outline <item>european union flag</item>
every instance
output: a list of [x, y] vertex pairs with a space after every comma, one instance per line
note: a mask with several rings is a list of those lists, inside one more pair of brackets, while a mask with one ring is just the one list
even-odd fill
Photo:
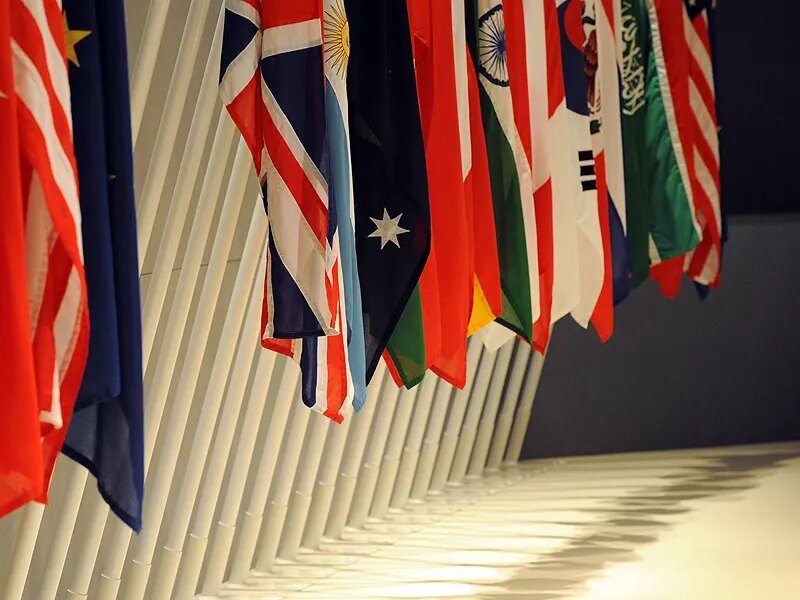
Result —
[[124, 7], [123, 0], [64, 0], [63, 6], [71, 93], [75, 151], [78, 167], [85, 265], [88, 291], [91, 333], [88, 360], [75, 410], [62, 452], [88, 469], [97, 479], [99, 491], [115, 513], [134, 530], [140, 531], [144, 480], [143, 451], [143, 400], [141, 322], [135, 213], [129, 91]]

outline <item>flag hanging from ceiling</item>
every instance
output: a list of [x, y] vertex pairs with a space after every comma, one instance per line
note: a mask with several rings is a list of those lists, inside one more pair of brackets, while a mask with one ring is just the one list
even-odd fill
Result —
[[684, 26], [690, 55], [689, 66], [689, 91], [694, 131], [693, 150], [696, 203], [698, 208], [698, 219], [702, 232], [701, 240], [696, 248], [688, 257], [687, 271], [690, 278], [699, 284], [718, 287], [721, 262], [722, 217], [720, 203], [720, 178], [718, 129], [715, 100], [715, 91], [709, 22], [710, 0], [685, 0], [687, 21]]
[[480, 98], [493, 200], [502, 292], [502, 314], [497, 318], [500, 323], [530, 342], [532, 337], [533, 322], [539, 315], [538, 277], [531, 278], [532, 273], [538, 274], [532, 182], [529, 164], [514, 118], [513, 102], [509, 88], [505, 24], [502, 3], [498, 0], [468, 0], [466, 13], [467, 25], [467, 39], [472, 61], [478, 74]]
[[[428, 193], [431, 216], [431, 247], [419, 282], [413, 291], [388, 341], [384, 355], [390, 373], [398, 386], [412, 387], [420, 383], [441, 349], [441, 329], [437, 277], [437, 263], [435, 259], [432, 187], [429, 183]], [[420, 108], [420, 118], [426, 157], [426, 171], [429, 182], [437, 177], [430, 164], [434, 158], [429, 147], [430, 118], [425, 114], [430, 111], [430, 103], [425, 101], [426, 88], [431, 87], [433, 43], [431, 6], [427, 0], [407, 0], [406, 4], [414, 63], [416, 90]], [[423, 303], [423, 284], [426, 298]]]
[[[533, 346], [542, 353], [548, 344], [552, 317], [554, 274], [553, 188], [550, 170], [550, 161], [558, 153], [548, 134], [552, 109], [555, 113], [556, 106], [551, 106], [552, 95], [548, 80], [548, 53], [544, 14], [546, 6], [555, 10], [554, 3], [541, 0], [526, 1], [512, 0], [503, 5], [507, 8], [511, 69], [518, 70], [513, 64], [520, 63], [524, 54], [525, 71], [516, 78], [527, 85], [527, 91], [515, 94], [515, 110], [521, 117], [523, 122], [528, 120], [534, 194], [534, 203], [537, 229], [540, 308], [540, 315], [534, 324], [533, 335]], [[528, 102], [527, 114], [520, 102]], [[561, 100], [563, 104], [563, 82], [561, 87]], [[513, 94], [517, 86], [515, 82], [512, 87]], [[559, 82], [562, 77], [559, 66]]]
[[617, 56], [617, 41], [620, 37], [621, 7], [620, 0], [592, 0], [596, 17], [597, 70], [595, 77], [595, 104], [599, 130], [593, 139], [596, 154], [603, 153], [605, 181], [608, 199], [609, 229], [611, 249], [614, 305], [628, 297], [630, 289], [630, 263], [626, 227], [625, 183], [620, 98], [620, 80]]
[[[552, 296], [549, 319], [543, 314], [536, 326], [541, 346], [546, 339], [553, 323], [569, 313], [577, 305], [580, 295], [578, 265], [577, 216], [578, 207], [575, 201], [576, 174], [578, 170], [577, 156], [571, 151], [565, 132], [572, 117], [567, 111], [561, 44], [561, 29], [556, 4], [549, 0], [541, 0], [532, 3], [527, 13], [526, 26], [529, 33], [529, 84], [531, 88], [533, 143], [535, 165], [534, 176], [537, 206], [546, 207], [547, 194], [551, 196], [552, 246]], [[546, 262], [546, 256], [540, 255], [540, 262]], [[543, 221], [548, 222], [543, 213]]]
[[340, 423], [352, 408], [360, 411], [366, 399], [365, 358], [360, 285], [356, 258], [350, 149], [346, 79], [349, 56], [349, 24], [343, 0], [325, 0], [323, 8], [323, 49], [326, 81], [325, 96], [327, 139], [329, 158], [329, 193], [336, 211], [337, 229], [333, 237], [335, 253], [337, 248], [342, 261], [336, 266], [338, 276], [341, 282], [339, 312], [341, 333], [330, 336], [308, 337], [296, 340], [266, 340], [265, 346], [291, 356], [300, 363], [302, 375], [301, 396], [306, 405]]
[[[419, 283], [419, 308], [410, 302], [388, 345], [391, 362], [405, 385], [410, 387], [420, 382], [427, 368], [457, 387], [463, 387], [466, 376], [466, 341], [473, 289], [471, 263], [470, 233], [464, 182], [463, 145], [469, 145], [469, 138], [461, 140], [460, 125], [462, 119], [468, 119], [468, 107], [459, 102], [456, 75], [456, 38], [460, 41], [459, 57], [465, 53], [464, 35], [457, 36], [457, 28], [464, 31], [463, 9], [455, 12], [452, 2], [425, 0], [409, 0], [407, 4], [412, 38], [416, 81], [427, 166], [431, 229], [431, 250]], [[412, 319], [420, 313], [421, 320]], [[418, 360], [423, 352], [425, 361]]]
[[74, 412], [62, 452], [83, 465], [96, 477], [99, 491], [116, 515], [137, 532], [141, 529], [144, 473], [143, 398], [141, 323], [130, 111], [124, 5], [122, 0], [105, 1], [63, 0], [72, 106], [75, 150], [78, 168], [86, 274], [91, 326], [87, 364]]
[[[538, 304], [534, 309], [534, 322], [532, 340], [533, 346], [543, 352], [549, 339], [552, 301], [553, 268], [552, 192], [546, 165], [540, 168], [537, 159], [546, 160], [533, 142], [534, 128], [547, 123], [546, 100], [543, 113], [537, 111], [541, 99], [534, 96], [533, 78], [537, 76], [537, 61], [544, 56], [544, 46], [539, 46], [539, 56], [533, 51], [534, 41], [536, 2], [524, 2], [520, 0], [504, 0], [503, 4], [505, 15], [509, 76], [509, 80], [515, 119], [531, 173], [532, 197], [524, 201], [534, 210], [534, 216], [525, 227], [533, 227], [537, 235], [530, 240], [536, 243], [536, 262], [530, 273], [531, 279], [535, 280], [538, 296]], [[543, 121], [535, 124], [533, 120], [545, 117]]]
[[4, 392], [7, 398], [0, 421], [0, 517], [39, 496], [44, 488], [44, 472], [40, 440], [39, 412], [33, 355], [31, 345], [31, 324], [28, 301], [28, 288], [25, 260], [25, 215], [20, 164], [19, 128], [11, 46], [11, 6], [7, 0], [1, 0], [0, 5], [0, 132], [0, 179], [3, 183], [3, 197], [0, 208], [0, 289], [5, 290], [0, 296], [0, 338], [4, 341], [0, 346], [0, 364], [15, 366], [4, 370]]
[[[573, 202], [576, 252], [573, 257], [575, 261], [570, 272], [577, 281], [577, 298], [570, 311], [574, 319], [583, 327], [587, 327], [594, 312], [602, 289], [605, 276], [605, 255], [597, 190], [597, 179], [595, 161], [590, 136], [589, 106], [585, 71], [584, 34], [581, 0], [556, 0], [559, 24], [566, 103], [565, 136], [569, 161], [572, 167], [572, 174], [562, 192], [565, 202]], [[554, 314], [554, 320], [561, 317], [560, 311]], [[569, 227], [571, 223], [565, 223], [563, 227]]]
[[[462, 159], [467, 170], [465, 189], [469, 209], [468, 216], [471, 221], [471, 233], [473, 293], [468, 335], [472, 335], [492, 322], [501, 315], [503, 305], [497, 240], [486, 141], [482, 118], [479, 85], [474, 66], [464, 38], [463, 66], [459, 65], [457, 56], [457, 81], [466, 80], [469, 121], [460, 125], [462, 140], [468, 136], [470, 141], [469, 148], [462, 147]], [[458, 102], [464, 102], [463, 92], [460, 88]], [[455, 0], [458, 5], [463, 9], [463, 2]]]
[[[262, 345], [298, 360], [303, 373], [301, 389], [304, 403], [340, 422], [353, 404], [355, 391], [348, 360], [344, 275], [341, 263], [337, 201], [347, 204], [341, 213], [349, 218], [350, 187], [347, 157], [340, 156], [348, 137], [343, 124], [346, 113], [338, 102], [345, 83], [339, 81], [337, 93], [326, 76], [343, 77], [346, 60], [346, 15], [340, 2], [323, 5], [312, 0], [275, 3], [266, 8], [261, 1], [246, 3], [227, 0], [223, 41], [220, 94], [251, 152], [262, 187], [268, 221], [267, 268], [262, 319]], [[323, 27], [330, 28], [330, 51], [327, 62], [323, 54]], [[339, 181], [334, 182], [330, 161], [334, 161]], [[334, 121], [330, 125], [334, 142], [329, 141], [328, 113]], [[358, 400], [363, 403], [363, 386]], [[355, 257], [349, 254], [350, 267]]]
[[336, 211], [329, 198], [325, 111], [325, 87], [322, 46], [322, 5], [314, 0], [297, 0], [271, 3], [268, 8], [259, 0], [248, 2], [227, 0], [220, 75], [220, 95], [250, 150], [262, 188], [268, 223], [267, 267], [262, 318], [262, 338], [296, 338], [338, 334], [339, 281], [336, 265], [339, 260], [333, 238], [336, 231]]
[[[70, 97], [66, 60], [72, 56], [71, 47], [66, 44], [60, 3], [54, 0], [26, 4], [20, 0], [5, 0], [2, 4], [4, 27], [0, 42], [4, 47], [0, 53], [2, 80], [0, 108], [9, 127], [3, 137], [16, 142], [14, 149], [4, 138], [6, 158], [16, 153], [5, 169], [18, 164], [17, 172], [11, 172], [4, 209], [11, 218], [3, 227], [18, 228], [22, 214], [26, 249], [15, 258], [23, 265], [27, 284], [29, 359], [20, 358], [21, 371], [14, 377], [24, 377], [28, 367], [33, 366], [33, 383], [15, 379], [19, 391], [36, 395], [12, 397], [15, 412], [21, 412], [20, 434], [28, 428], [31, 405], [38, 414], [39, 428], [36, 439], [41, 453], [37, 463], [42, 469], [41, 476], [31, 480], [33, 463], [23, 457], [0, 457], [2, 468], [12, 478], [3, 477], [0, 511], [11, 511], [38, 493], [37, 500], [45, 502], [54, 463], [63, 443], [72, 414], [86, 360], [89, 329], [82, 246], [80, 236], [80, 211], [72, 132]], [[20, 270], [17, 264], [3, 276], [19, 278]], [[12, 231], [8, 244], [19, 243], [19, 232]], [[18, 451], [31, 450], [29, 440], [22, 443]], [[25, 294], [25, 285], [14, 291]], [[21, 308], [18, 297], [12, 308]]]
[[686, 17], [683, 3], [678, 0], [645, 0], [651, 33], [654, 67], [660, 88], [660, 99], [669, 136], [661, 147], [662, 154], [670, 154], [675, 158], [660, 160], [662, 168], [670, 170], [666, 177], [681, 180], [670, 185], [666, 203], [661, 203], [659, 197], [651, 195], [651, 203], [653, 212], [651, 232], [651, 278], [657, 280], [665, 296], [672, 297], [677, 294], [685, 262], [685, 255], [699, 243], [702, 231], [697, 219], [696, 190], [697, 184], [694, 165], [692, 115], [689, 86], [689, 49], [684, 29]]
[[340, 306], [342, 326], [341, 335], [346, 335], [342, 354], [347, 354], [339, 364], [328, 362], [328, 368], [346, 369], [348, 392], [356, 411], [363, 407], [366, 397], [366, 374], [364, 332], [361, 293], [356, 250], [353, 186], [350, 150], [349, 111], [346, 82], [350, 48], [350, 29], [343, 0], [324, 0], [323, 46], [325, 57], [325, 70], [327, 85], [325, 102], [330, 164], [331, 189], [335, 195], [343, 284], [344, 311]]
[[350, 128], [355, 207], [355, 228], [365, 336], [367, 381], [371, 378], [389, 339], [415, 290], [430, 250], [430, 222], [425, 155], [414, 71], [408, 13], [404, 0], [353, 0], [347, 3], [350, 26], [350, 60], [347, 83], [350, 108]]
[[626, 208], [632, 267], [632, 286], [641, 283], [652, 270], [668, 296], [676, 293], [686, 254], [698, 244], [700, 231], [693, 209], [690, 170], [684, 147], [689, 143], [687, 126], [689, 93], [688, 86], [688, 52], [681, 49], [685, 41], [670, 39], [666, 53], [663, 46], [662, 24], [673, 32], [683, 36], [682, 21], [677, 21], [674, 10], [668, 9], [661, 23], [654, 4], [649, 0], [621, 0], [621, 25], [619, 54], [622, 76], [623, 145], [626, 195]]
[[428, 165], [431, 220], [431, 253], [420, 281], [424, 312], [429, 294], [428, 269], [432, 271], [438, 297], [439, 336], [438, 353], [428, 359], [433, 372], [458, 388], [463, 388], [466, 382], [466, 341], [473, 294], [472, 239], [465, 182], [469, 167], [470, 140], [462, 131], [469, 118], [466, 83], [466, 37], [463, 3], [425, 0], [424, 5], [429, 7], [430, 41], [425, 63], [415, 62], [417, 69], [426, 68], [424, 91], [418, 84], [418, 89]]
[[650, 80], [654, 74], [649, 69], [651, 50], [648, 21], [644, 2], [640, 0], [620, 0], [621, 12], [617, 52], [621, 75], [621, 104], [627, 231], [631, 270], [631, 285], [635, 287], [648, 278], [650, 269], [649, 242], [651, 213], [649, 199], [650, 180], [648, 174], [650, 159], [647, 149], [647, 126], [654, 127], [648, 116], [648, 88], [651, 93], [657, 89], [657, 82]]
[[[608, 185], [607, 155], [603, 144], [608, 133], [604, 130], [606, 111], [611, 118], [612, 109], [603, 105], [603, 92], [612, 89], [617, 93], [617, 87], [604, 85], [603, 78], [608, 76], [608, 63], [610, 59], [615, 74], [616, 66], [614, 55], [613, 35], [598, 34], [598, 27], [603, 28], [603, 24], [598, 25], [598, 11], [602, 14], [602, 7], [597, 8], [595, 0], [584, 0], [583, 5], [583, 17], [585, 68], [590, 115], [589, 124], [596, 171], [598, 213], [602, 240], [603, 262], [603, 283], [591, 319], [593, 325], [602, 341], [607, 341], [613, 332], [613, 294], [614, 276], [611, 252], [612, 234], [611, 213], [616, 214]], [[606, 43], [605, 69], [601, 68], [599, 50], [601, 37], [612, 37], [611, 41]], [[624, 234], [619, 231], [619, 235], [624, 246]]]

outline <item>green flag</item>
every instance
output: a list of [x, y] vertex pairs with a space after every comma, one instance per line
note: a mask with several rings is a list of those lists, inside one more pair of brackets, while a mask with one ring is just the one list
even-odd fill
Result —
[[[529, 254], [536, 251], [527, 238], [522, 202], [523, 197], [532, 204], [532, 182], [515, 122], [508, 80], [505, 31], [502, 3], [498, 0], [467, 0], [467, 38], [469, 50], [478, 75], [481, 106], [489, 167], [499, 257], [502, 295], [502, 313], [497, 320], [531, 343], [534, 316], [538, 316], [538, 296], [535, 305], [537, 314], [533, 316], [532, 283], [529, 267]], [[535, 226], [527, 234], [535, 236]], [[538, 264], [533, 264], [534, 269], [538, 272]]]
[[671, 96], [661, 49], [657, 19], [648, 17], [647, 0], [621, 0], [622, 10], [620, 61], [622, 74], [622, 114], [627, 224], [632, 266], [632, 285], [638, 285], [648, 277], [650, 265], [684, 254], [696, 246], [699, 240], [686, 182], [682, 174], [685, 168], [671, 105]]
[[391, 359], [390, 369], [405, 387], [409, 389], [421, 382], [426, 372], [426, 354], [420, 289], [418, 284], [408, 302], [394, 330], [387, 346], [387, 351]]

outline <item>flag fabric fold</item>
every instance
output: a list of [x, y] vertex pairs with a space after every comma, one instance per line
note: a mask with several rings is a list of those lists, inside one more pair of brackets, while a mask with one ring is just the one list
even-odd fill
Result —
[[[529, 79], [534, 91], [534, 116], [533, 124], [534, 153], [540, 147], [543, 153], [536, 161], [537, 168], [533, 176], [545, 181], [549, 169], [552, 190], [553, 272], [552, 295], [549, 320], [543, 320], [538, 325], [542, 333], [546, 326], [549, 330], [555, 322], [571, 312], [578, 302], [580, 294], [578, 263], [578, 206], [575, 201], [576, 187], [577, 157], [571, 147], [569, 136], [565, 135], [575, 117], [567, 108], [564, 68], [562, 54], [562, 26], [556, 2], [542, 0], [541, 14], [532, 8], [530, 22], [532, 43], [545, 46], [543, 50], [534, 51], [529, 64], [532, 71]], [[542, 116], [543, 102], [535, 103], [536, 98], [546, 99], [547, 121]]]
[[599, 135], [595, 136], [597, 153], [602, 152], [604, 156], [604, 168], [606, 188], [608, 198], [609, 228], [612, 264], [613, 300], [615, 305], [625, 299], [630, 291], [630, 260], [628, 247], [623, 146], [620, 98], [620, 75], [616, 54], [620, 35], [621, 7], [620, 0], [593, 0], [596, 15], [597, 69], [595, 80], [595, 103], [599, 117]]
[[336, 265], [339, 259], [335, 242], [336, 210], [329, 196], [325, 112], [325, 84], [322, 47], [323, 11], [321, 2], [306, 0], [265, 4], [260, 0], [241, 1], [227, 0], [220, 75], [220, 95], [250, 150], [261, 185], [268, 219], [267, 265], [262, 323], [262, 339], [294, 339], [338, 333], [340, 291]]
[[[4, 134], [4, 153], [15, 156], [5, 168], [10, 178], [3, 210], [8, 211], [9, 245], [19, 244], [19, 218], [21, 214], [26, 251], [15, 259], [23, 265], [27, 287], [28, 324], [29, 345], [16, 378], [28, 377], [33, 367], [33, 381], [16, 380], [16, 387], [25, 394], [11, 398], [22, 417], [20, 433], [29, 430], [31, 409], [38, 413], [39, 429], [35, 438], [40, 454], [38, 459], [0, 457], [2, 473], [0, 511], [8, 513], [35, 495], [38, 501], [46, 502], [51, 473], [69, 426], [86, 360], [89, 329], [82, 245], [79, 231], [81, 219], [72, 132], [70, 96], [66, 62], [75, 38], [66, 38], [60, 3], [55, 0], [32, 3], [15, 0], [4, 0], [0, 61], [1, 80], [0, 109], [9, 128]], [[19, 265], [2, 273], [19, 283]], [[31, 440], [21, 443], [20, 453], [31, 449]], [[41, 475], [35, 477], [30, 467], [41, 466]], [[25, 285], [9, 293], [26, 294]], [[19, 311], [21, 298], [17, 296], [13, 306]]]
[[583, 0], [584, 52], [590, 115], [589, 124], [596, 171], [598, 214], [602, 241], [603, 263], [603, 284], [590, 320], [602, 341], [607, 341], [612, 334], [614, 325], [613, 296], [615, 282], [614, 263], [612, 257], [612, 241], [615, 237], [622, 238], [622, 248], [617, 248], [617, 252], [624, 251], [624, 232], [609, 189], [609, 175], [615, 180], [616, 170], [621, 166], [613, 160], [609, 161], [605, 146], [607, 140], [613, 147], [614, 107], [604, 105], [604, 100], [613, 103], [614, 97], [606, 98], [617, 92], [613, 37], [602, 6], [598, 7], [595, 0]]
[[[539, 271], [540, 315], [533, 325], [533, 347], [543, 353], [548, 344], [551, 326], [555, 276], [553, 183], [551, 173], [551, 162], [557, 162], [559, 149], [550, 137], [551, 120], [563, 99], [563, 83], [559, 64], [557, 82], [549, 82], [548, 65], [548, 44], [546, 29], [545, 14], [548, 9], [555, 9], [555, 4], [544, 0], [526, 0], [516, 7], [516, 14], [521, 12], [524, 29], [518, 33], [524, 33], [527, 92], [533, 173], [534, 203], [536, 217]], [[560, 88], [560, 100], [554, 98]], [[509, 7], [515, 4], [510, 2]]]
[[0, 286], [5, 292], [0, 295], [0, 311], [4, 316], [0, 321], [0, 334], [4, 342], [0, 345], [0, 364], [14, 366], [3, 371], [5, 392], [10, 400], [4, 404], [4, 417], [0, 422], [0, 517], [39, 496], [44, 488], [44, 468], [39, 436], [39, 411], [33, 354], [31, 350], [31, 322], [28, 303], [28, 287], [24, 257], [26, 249], [24, 204], [23, 200], [17, 108], [11, 47], [12, 31], [10, 2], [3, 0], [0, 4], [0, 130], [4, 132], [0, 139], [0, 178], [4, 183], [3, 200], [0, 204]]
[[573, 203], [576, 251], [573, 256], [574, 262], [570, 272], [577, 282], [570, 313], [579, 325], [587, 327], [594, 313], [604, 284], [605, 274], [605, 257], [604, 242], [601, 224], [601, 209], [605, 208], [607, 203], [598, 201], [596, 164], [591, 142], [588, 88], [585, 72], [586, 59], [584, 53], [585, 36], [582, 3], [578, 0], [556, 0], [561, 38], [562, 62], [566, 101], [565, 132], [569, 164], [572, 168], [567, 189], [563, 189], [564, 201]]
[[621, 0], [621, 27], [618, 57], [621, 67], [622, 89], [622, 120], [626, 207], [631, 258], [631, 285], [636, 286], [649, 276], [657, 280], [664, 294], [671, 297], [677, 293], [687, 254], [699, 244], [701, 231], [697, 221], [692, 189], [693, 161], [688, 160], [686, 148], [691, 148], [692, 137], [688, 79], [688, 51], [683, 31], [683, 7], [678, 4], [655, 3], [651, 0]]
[[347, 80], [355, 211], [356, 248], [361, 286], [366, 360], [366, 378], [370, 379], [417, 286], [430, 250], [431, 231], [425, 154], [413, 62], [408, 10], [404, 0], [350, 0], [347, 5], [350, 24], [350, 60]]
[[[466, 80], [457, 81], [456, 62], [465, 63], [464, 23], [463, 10], [458, 11], [453, 3], [428, 0], [409, 0], [407, 4], [411, 31], [416, 81], [426, 158], [431, 228], [431, 249], [419, 283], [419, 307], [410, 302], [388, 344], [392, 362], [404, 384], [410, 387], [420, 382], [427, 368], [457, 387], [464, 387], [466, 376], [466, 342], [473, 290], [468, 209], [465, 188], [465, 146], [469, 148], [469, 138], [462, 140], [461, 122], [468, 119], [468, 107], [458, 93], [466, 94]], [[420, 344], [424, 347], [424, 362], [412, 357], [421, 357]], [[421, 321], [413, 318], [421, 314]]]
[[709, 20], [710, 0], [685, 0], [686, 20], [684, 28], [689, 49], [689, 82], [690, 102], [694, 132], [694, 186], [698, 211], [697, 219], [702, 231], [701, 241], [687, 259], [687, 272], [689, 277], [699, 284], [714, 287], [718, 287], [721, 264], [722, 230], [722, 216], [720, 202], [720, 180], [718, 126], [716, 111], [714, 77]]
[[[537, 159], [546, 161], [534, 143], [534, 127], [541, 127], [547, 120], [541, 121], [544, 114], [536, 112], [533, 83], [533, 78], [537, 76], [535, 63], [539, 57], [532, 51], [536, 8], [533, 3], [520, 0], [504, 0], [503, 6], [506, 13], [508, 61], [510, 87], [515, 118], [530, 172], [532, 196], [522, 201], [534, 212], [526, 224], [526, 229], [532, 229], [536, 235], [529, 235], [529, 244], [536, 244], [535, 262], [530, 263], [530, 278], [535, 283], [536, 295], [531, 298], [536, 304], [533, 308], [533, 328], [531, 339], [534, 347], [541, 350], [546, 347], [549, 336], [551, 315], [553, 278], [552, 195], [546, 164], [540, 169]], [[534, 124], [534, 118], [540, 121]], [[540, 52], [545, 51], [542, 45]]]
[[117, 516], [137, 532], [141, 529], [144, 473], [143, 397], [141, 324], [130, 112], [124, 6], [122, 0], [98, 1], [65, 0], [63, 7], [67, 29], [70, 81], [75, 150], [78, 167], [82, 224], [91, 329], [88, 358], [75, 409], [62, 452], [86, 467], [96, 478], [100, 492]]
[[[458, 69], [467, 71], [456, 76], [466, 78], [468, 110], [468, 123], [461, 122], [462, 143], [465, 137], [469, 135], [470, 144], [468, 149], [462, 145], [462, 156], [469, 156], [469, 161], [464, 157], [464, 164], [469, 166], [465, 181], [465, 191], [467, 198], [471, 232], [473, 287], [472, 304], [467, 334], [471, 335], [488, 325], [501, 315], [503, 304], [495, 220], [493, 206], [491, 182], [484, 129], [481, 112], [481, 104], [478, 81], [465, 39], [464, 44], [464, 65]], [[463, 8], [463, 4], [458, 0], [454, 0]]]
[[661, 95], [654, 97], [654, 109], [663, 111], [666, 132], [657, 147], [658, 167], [668, 172], [661, 176], [667, 179], [668, 196], [663, 203], [657, 195], [650, 196], [653, 215], [651, 230], [651, 277], [657, 281], [664, 295], [671, 297], [677, 294], [685, 262], [685, 255], [696, 247], [703, 232], [697, 220], [696, 191], [689, 85], [689, 51], [684, 31], [685, 21], [684, 7], [679, 0], [646, 0], [652, 47], [652, 62]]
[[[244, 2], [227, 0], [221, 61], [220, 94], [250, 150], [261, 184], [268, 221], [267, 266], [262, 317], [262, 345], [299, 361], [303, 373], [301, 391], [304, 403], [334, 420], [341, 421], [354, 404], [364, 403], [365, 385], [361, 376], [356, 391], [348, 358], [348, 345], [352, 339], [355, 355], [360, 355], [358, 334], [349, 337], [346, 304], [350, 287], [351, 308], [358, 305], [353, 286], [358, 285], [352, 269], [355, 259], [351, 239], [345, 231], [347, 271], [345, 275], [341, 255], [339, 222], [343, 217], [345, 230], [353, 220], [349, 203], [352, 198], [347, 150], [346, 105], [342, 105], [347, 59], [347, 17], [342, 2], [317, 2], [313, 0], [274, 3], [267, 6], [259, 0]], [[327, 37], [327, 56], [322, 41]]]
[[515, 121], [513, 103], [509, 87], [505, 18], [502, 3], [498, 0], [468, 0], [466, 13], [467, 23], [467, 39], [472, 61], [477, 73], [494, 211], [502, 294], [502, 312], [497, 321], [530, 342], [532, 338], [533, 322], [539, 316], [538, 267], [532, 181], [529, 164]]

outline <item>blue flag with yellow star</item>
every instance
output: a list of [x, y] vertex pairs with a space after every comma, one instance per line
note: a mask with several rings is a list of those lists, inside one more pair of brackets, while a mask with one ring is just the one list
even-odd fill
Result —
[[75, 153], [78, 169], [84, 251], [91, 329], [88, 359], [75, 409], [62, 452], [86, 467], [97, 479], [99, 491], [116, 515], [136, 531], [140, 531], [144, 480], [142, 350], [140, 305], [125, 20], [123, 0], [63, 0], [64, 22], [71, 93]]

